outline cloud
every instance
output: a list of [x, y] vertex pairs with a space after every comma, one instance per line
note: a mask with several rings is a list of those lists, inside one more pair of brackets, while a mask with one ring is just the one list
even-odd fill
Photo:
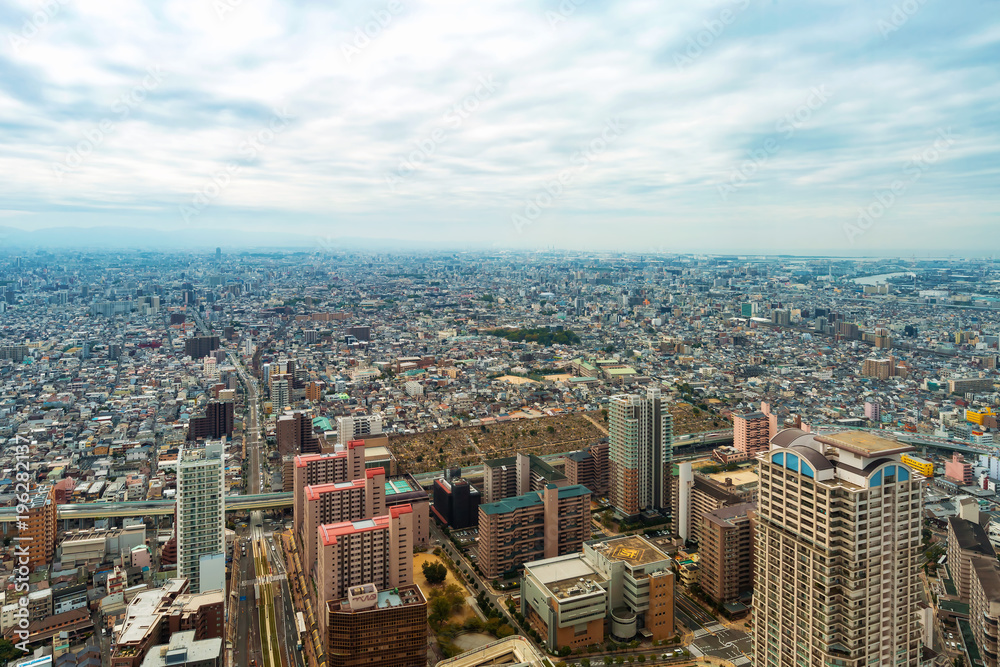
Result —
[[[52, 15], [36, 22], [37, 2], [8, 2], [0, 16], [6, 46], [0, 53], [0, 165], [5, 209], [31, 212], [30, 225], [135, 224], [167, 229], [184, 227], [179, 210], [235, 161], [241, 167], [198, 216], [198, 224], [325, 235], [377, 230], [379, 236], [501, 245], [738, 250], [742, 246], [816, 252], [843, 245], [841, 227], [943, 127], [951, 126], [960, 139], [879, 222], [879, 227], [857, 242], [892, 251], [894, 238], [919, 228], [928, 249], [961, 247], [948, 224], [985, 234], [996, 229], [998, 149], [1000, 24], [989, 3], [972, 3], [959, 13], [938, 0], [924, 1], [889, 33], [878, 22], [892, 19], [896, 3], [825, 1], [802, 6], [775, 0], [726, 0], [685, 3], [601, 0], [285, 2], [262, 0], [181, 0], [145, 5], [111, 0], [99, 3], [55, 2]], [[629, 128], [575, 176], [538, 221], [517, 235], [509, 219], [616, 116]], [[815, 87], [826, 85], [832, 97], [799, 125], [737, 191], [721, 202], [717, 190]], [[284, 107], [296, 120], [248, 159], [244, 143]], [[434, 136], [433, 153], [408, 172], [401, 186], [390, 188], [385, 177]], [[474, 94], [482, 76], [499, 82], [458, 124], [447, 120], [449, 111]], [[113, 122], [77, 167], [59, 173], [66, 160], [106, 121]], [[161, 84], [142, 86], [151, 67], [165, 72]], [[146, 92], [122, 114], [122, 103], [138, 85]]]

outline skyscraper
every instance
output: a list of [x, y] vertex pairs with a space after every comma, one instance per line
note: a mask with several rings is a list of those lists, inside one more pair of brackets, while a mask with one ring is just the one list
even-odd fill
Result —
[[921, 478], [900, 462], [900, 455], [914, 448], [861, 431], [817, 435], [787, 428], [772, 438], [769, 451], [759, 454], [760, 485], [755, 562], [754, 625], [755, 664], [764, 667], [811, 665], [839, 665], [845, 667], [918, 665], [919, 638], [917, 558], [920, 538]]
[[177, 524], [178, 576], [189, 580], [192, 593], [225, 588], [224, 468], [221, 442], [211, 442], [202, 447], [183, 448], [179, 457], [177, 471]]
[[618, 395], [610, 399], [609, 412], [610, 502], [625, 517], [635, 516], [646, 510], [661, 510], [669, 506], [670, 492], [669, 478], [672, 462], [672, 416], [657, 387], [648, 388], [646, 395]]

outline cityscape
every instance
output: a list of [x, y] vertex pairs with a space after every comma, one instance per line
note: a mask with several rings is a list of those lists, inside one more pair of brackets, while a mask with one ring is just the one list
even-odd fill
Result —
[[0, 616], [6, 658], [32, 665], [295, 665], [539, 665], [688, 664], [996, 665], [1000, 593], [1000, 455], [997, 446], [1000, 264], [992, 259], [867, 260], [752, 256], [546, 252], [231, 252], [220, 247], [213, 252], [29, 252], [4, 259], [0, 316], [0, 436], [4, 439], [0, 513], [7, 584]]
[[475, 0], [161, 0], [157, 2], [7, 0], [0, 12], [0, 667], [1000, 667], [1000, 66], [1000, 17], [995, 0], [854, 0]]

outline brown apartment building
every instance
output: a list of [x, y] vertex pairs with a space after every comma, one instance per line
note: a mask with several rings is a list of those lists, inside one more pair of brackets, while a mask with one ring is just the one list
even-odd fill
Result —
[[735, 603], [753, 590], [753, 558], [754, 542], [753, 538], [755, 503], [743, 503], [704, 513], [700, 547], [700, 586], [705, 593], [719, 604]]
[[734, 446], [740, 452], [752, 455], [760, 451], [767, 451], [770, 434], [770, 417], [762, 412], [754, 412], [746, 414], [734, 416]]
[[526, 562], [548, 558], [579, 551], [584, 540], [589, 539], [591, 517], [589, 488], [578, 485], [560, 487], [550, 484], [542, 491], [536, 491], [479, 506], [479, 524], [478, 565], [487, 578], [498, 577]]
[[349, 588], [347, 597], [327, 602], [327, 649], [326, 662], [329, 667], [358, 667], [372, 665], [383, 667], [423, 667], [427, 661], [427, 602], [418, 585], [408, 585], [381, 590], [372, 583]]
[[595, 497], [607, 497], [609, 486], [609, 479], [608, 442], [594, 444], [584, 449], [570, 453], [565, 456], [565, 475], [570, 485], [578, 484], [587, 487]]
[[24, 527], [20, 529], [19, 535], [24, 541], [20, 544], [27, 545], [28, 550], [29, 568], [33, 570], [38, 567], [46, 566], [51, 563], [55, 553], [57, 526], [57, 506], [55, 502], [55, 487], [51, 485], [44, 485], [38, 487], [29, 493], [29, 501], [26, 505], [28, 511]]

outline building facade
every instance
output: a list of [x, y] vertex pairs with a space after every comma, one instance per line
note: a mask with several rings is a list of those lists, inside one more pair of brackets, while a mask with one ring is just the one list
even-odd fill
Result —
[[363, 478], [347, 482], [331, 483], [307, 486], [304, 490], [305, 517], [302, 539], [304, 545], [305, 567], [310, 568], [316, 564], [318, 532], [320, 526], [348, 521], [355, 521], [386, 514], [385, 493], [385, 476], [382, 468], [368, 470]]
[[423, 667], [427, 662], [427, 602], [419, 587], [414, 584], [380, 591], [373, 583], [350, 588], [345, 598], [329, 601], [325, 607], [327, 614], [327, 645], [326, 664], [330, 667], [359, 667], [373, 665], [384, 667]]
[[761, 412], [754, 412], [746, 414], [734, 416], [734, 446], [740, 452], [748, 454], [755, 454], [768, 448], [770, 425], [769, 416]]
[[224, 468], [221, 442], [211, 442], [200, 448], [183, 448], [178, 456], [177, 475], [177, 533], [178, 575], [190, 581], [190, 591], [194, 593], [225, 588], [225, 542], [224, 499], [225, 495]]
[[484, 502], [493, 503], [504, 499], [522, 495], [531, 491], [540, 491], [550, 483], [559, 487], [569, 485], [567, 477], [537, 456], [532, 454], [517, 453], [514, 457], [507, 457], [499, 459], [487, 460], [484, 465], [484, 478], [483, 482]]
[[542, 490], [479, 506], [479, 520], [478, 565], [486, 577], [495, 578], [515, 569], [523, 563], [579, 551], [583, 542], [590, 536], [590, 493], [587, 488], [579, 485], [560, 487], [551, 484]]
[[921, 481], [900, 460], [900, 455], [914, 448], [858, 430], [817, 436], [798, 429], [784, 429], [772, 439], [769, 451], [759, 455], [760, 484], [755, 542], [754, 639], [755, 664], [764, 667], [790, 667], [802, 665], [857, 667], [917, 665], [919, 660], [918, 579], [917, 559], [920, 539]]
[[754, 546], [753, 542], [755, 503], [743, 503], [704, 513], [700, 546], [699, 583], [704, 593], [720, 604], [734, 603], [753, 592]]
[[29, 569], [48, 566], [52, 561], [55, 554], [57, 527], [57, 507], [54, 496], [54, 485], [44, 485], [36, 488], [29, 493], [29, 501], [26, 505], [28, 511], [25, 525], [20, 531], [19, 537], [23, 539], [22, 546], [26, 544], [28, 552]]
[[636, 535], [586, 543], [581, 552], [526, 563], [521, 580], [521, 612], [532, 627], [544, 637], [547, 645], [556, 649], [567, 647], [575, 649], [603, 643], [607, 634], [617, 641], [627, 641], [640, 637], [657, 641], [669, 638], [675, 634], [673, 608], [674, 576], [670, 568], [670, 558], [645, 538]]
[[569, 453], [565, 457], [565, 475], [569, 484], [579, 484], [587, 487], [595, 497], [604, 497], [608, 495], [609, 481], [609, 471], [608, 450], [609, 446], [607, 442], [600, 442], [581, 450]]
[[652, 387], [643, 395], [618, 395], [611, 398], [609, 405], [609, 470], [610, 502], [620, 514], [627, 517], [633, 517], [647, 510], [664, 510], [670, 505], [670, 477], [672, 462], [672, 416], [658, 388]]

